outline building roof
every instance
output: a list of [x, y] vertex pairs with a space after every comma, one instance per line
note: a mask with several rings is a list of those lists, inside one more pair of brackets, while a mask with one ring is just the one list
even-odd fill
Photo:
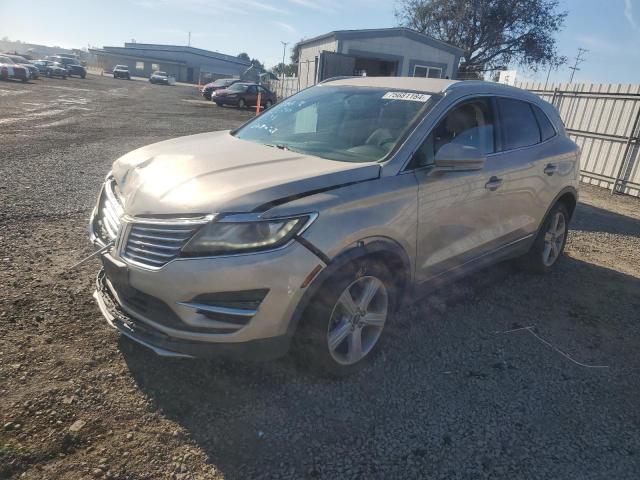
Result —
[[[119, 54], [124, 55], [152, 57], [155, 52], [185, 53], [216, 60], [220, 60], [248, 67], [252, 64], [249, 62], [234, 56], [221, 53], [188, 46], [169, 45], [157, 44], [131, 43], [125, 43], [124, 47], [108, 46], [104, 46], [103, 49], [93, 49], [92, 52], [97, 54], [106, 53]], [[145, 51], [142, 55], [140, 51]]]
[[460, 56], [464, 54], [464, 50], [420, 32], [403, 27], [395, 27], [393, 28], [370, 29], [352, 30], [341, 30], [333, 31], [323, 35], [300, 41], [297, 45], [302, 46], [309, 43], [333, 37], [337, 40], [361, 39], [394, 37], [405, 37], [432, 47]]

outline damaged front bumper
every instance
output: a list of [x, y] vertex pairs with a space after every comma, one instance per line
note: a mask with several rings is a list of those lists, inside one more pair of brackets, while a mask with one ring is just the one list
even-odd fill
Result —
[[286, 335], [235, 343], [217, 343], [190, 341], [172, 338], [122, 310], [109, 285], [103, 269], [97, 276], [96, 289], [93, 295], [102, 314], [110, 325], [131, 340], [151, 350], [159, 356], [179, 358], [210, 358], [221, 357], [245, 360], [267, 360], [281, 357], [288, 351], [290, 338]]

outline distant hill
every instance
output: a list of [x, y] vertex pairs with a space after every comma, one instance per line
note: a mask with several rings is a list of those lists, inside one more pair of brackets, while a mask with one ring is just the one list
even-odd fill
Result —
[[78, 57], [85, 61], [90, 62], [93, 55], [86, 51], [79, 49], [67, 49], [55, 46], [49, 46], [29, 43], [18, 41], [13, 41], [4, 39], [0, 39], [0, 53], [14, 53], [28, 57], [32, 59], [37, 59], [52, 55], [59, 53], [72, 54], [78, 55]]

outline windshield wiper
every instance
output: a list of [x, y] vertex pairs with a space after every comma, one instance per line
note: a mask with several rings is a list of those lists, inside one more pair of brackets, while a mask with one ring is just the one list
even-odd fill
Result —
[[286, 144], [279, 143], [277, 144], [263, 144], [266, 146], [274, 148], [277, 148], [281, 150], [290, 151], [296, 151], [296, 150], [291, 148], [290, 146]]

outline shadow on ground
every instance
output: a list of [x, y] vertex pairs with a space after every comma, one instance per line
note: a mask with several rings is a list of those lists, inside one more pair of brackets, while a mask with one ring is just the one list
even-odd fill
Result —
[[[261, 365], [160, 359], [123, 339], [120, 344], [130, 371], [140, 387], [166, 416], [179, 423], [215, 466], [229, 478], [297, 472], [297, 478], [329, 477], [351, 473], [379, 478], [395, 476], [410, 477], [414, 466], [421, 475], [445, 473], [452, 479], [470, 472], [499, 476], [519, 467], [519, 474], [544, 477], [544, 472], [566, 478], [598, 473], [598, 466], [613, 463], [622, 468], [640, 451], [637, 435], [630, 438], [628, 425], [640, 425], [635, 399], [640, 392], [637, 381], [626, 376], [640, 367], [635, 355], [630, 365], [628, 351], [640, 347], [640, 325], [629, 320], [640, 311], [639, 279], [567, 257], [550, 276], [535, 276], [518, 272], [509, 264], [498, 265], [442, 289], [416, 305], [395, 315], [383, 349], [371, 366], [352, 377], [338, 381], [323, 380], [297, 368], [290, 358]], [[538, 333], [583, 362], [610, 365], [604, 372], [577, 367], [525, 333], [495, 334], [504, 330], [535, 324]], [[355, 458], [370, 458], [366, 462], [346, 463], [339, 452], [352, 452]], [[548, 447], [555, 444], [575, 445], [575, 449], [549, 454]], [[596, 446], [606, 440], [608, 448]]]

